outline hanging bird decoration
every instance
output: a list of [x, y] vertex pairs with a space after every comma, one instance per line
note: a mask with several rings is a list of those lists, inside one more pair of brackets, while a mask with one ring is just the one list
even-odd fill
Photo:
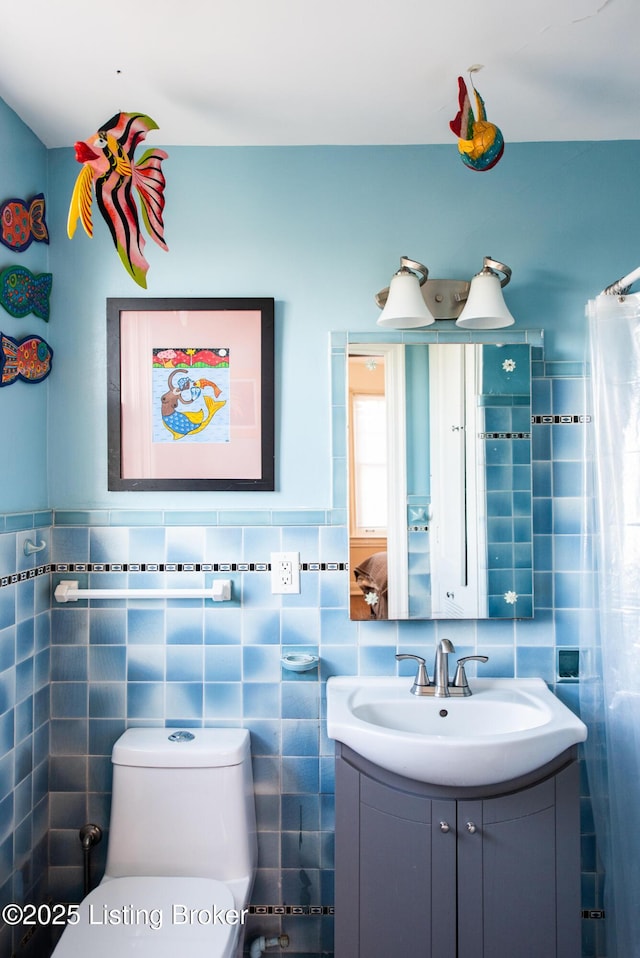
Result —
[[161, 161], [169, 156], [164, 150], [148, 148], [138, 161], [134, 160], [135, 149], [150, 130], [158, 129], [157, 124], [146, 114], [121, 112], [115, 115], [87, 140], [75, 143], [76, 159], [83, 165], [74, 187], [69, 210], [67, 229], [69, 239], [73, 237], [79, 219], [88, 236], [93, 236], [92, 209], [93, 191], [99, 209], [108, 227], [123, 265], [138, 285], [146, 289], [146, 276], [149, 266], [143, 254], [145, 243], [140, 227], [134, 186], [139, 196], [143, 221], [149, 235], [164, 250], [168, 249], [164, 239], [164, 225], [163, 221], [165, 180]]
[[458, 147], [463, 163], [474, 171], [487, 171], [497, 164], [504, 152], [504, 138], [499, 128], [487, 120], [484, 101], [471, 80], [471, 73], [476, 72], [482, 67], [476, 66], [469, 69], [470, 80], [476, 103], [477, 117], [473, 112], [467, 87], [462, 77], [458, 77], [459, 98], [459, 110], [456, 116], [449, 124], [451, 130], [458, 138]]

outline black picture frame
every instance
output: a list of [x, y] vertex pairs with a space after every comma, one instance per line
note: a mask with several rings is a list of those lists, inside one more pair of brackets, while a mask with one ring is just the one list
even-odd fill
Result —
[[[271, 491], [275, 489], [274, 414], [274, 298], [107, 298], [107, 352], [108, 489], [116, 491]], [[183, 435], [165, 436], [161, 426], [171, 419], [158, 414], [157, 399], [154, 406], [148, 377], [162, 375], [155, 358], [172, 352], [191, 337], [196, 347], [219, 345], [222, 357], [229, 343], [226, 378], [228, 408], [225, 412], [228, 432], [224, 441], [209, 443], [201, 437], [197, 450], [191, 436], [180, 446]], [[161, 398], [177, 396], [175, 406], [181, 403], [171, 372], [167, 374], [169, 389]], [[191, 380], [186, 374], [179, 382], [190, 382], [193, 392], [202, 382], [224, 394], [208, 379]], [[183, 458], [197, 457], [193, 474], [185, 475]], [[156, 464], [157, 455], [174, 458], [176, 475], [172, 475], [173, 463]], [[143, 438], [138, 444], [130, 439], [134, 421]], [[154, 416], [153, 429], [162, 432], [159, 443], [152, 439], [151, 423]], [[179, 364], [183, 373], [191, 373], [177, 357], [166, 362]], [[129, 454], [143, 445], [144, 455]], [[153, 343], [164, 349], [153, 348], [153, 364], [149, 360]], [[243, 369], [236, 382], [233, 369]], [[243, 390], [247, 402], [236, 401]]]

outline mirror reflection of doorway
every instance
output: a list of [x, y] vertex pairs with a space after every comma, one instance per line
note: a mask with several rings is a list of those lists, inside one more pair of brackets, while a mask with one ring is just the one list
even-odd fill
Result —
[[348, 382], [349, 424], [349, 474], [350, 526], [349, 531], [350, 551], [349, 556], [350, 574], [350, 618], [355, 619], [388, 618], [387, 591], [387, 427], [385, 387], [385, 361], [382, 355], [349, 356]]

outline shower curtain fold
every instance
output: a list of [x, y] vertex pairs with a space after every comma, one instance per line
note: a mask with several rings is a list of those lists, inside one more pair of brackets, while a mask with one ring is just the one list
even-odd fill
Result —
[[583, 649], [580, 695], [582, 717], [590, 727], [585, 753], [599, 850], [604, 863], [607, 958], [640, 958], [640, 657], [640, 295], [616, 296], [603, 294], [588, 303], [591, 421], [589, 456], [593, 481], [593, 512], [588, 499], [587, 537], [595, 545], [595, 580], [593, 628], [585, 628], [580, 640]]

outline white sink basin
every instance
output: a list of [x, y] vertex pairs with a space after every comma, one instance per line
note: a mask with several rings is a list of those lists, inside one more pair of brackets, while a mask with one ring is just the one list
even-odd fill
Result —
[[329, 737], [338, 740], [378, 766], [414, 780], [449, 786], [473, 786], [495, 784], [535, 771], [571, 746], [586, 739], [587, 729], [583, 722], [552, 693], [542, 679], [483, 678], [468, 680], [473, 695], [466, 697], [413, 696], [410, 692], [412, 680], [407, 677], [338, 676], [327, 681], [327, 725]]

